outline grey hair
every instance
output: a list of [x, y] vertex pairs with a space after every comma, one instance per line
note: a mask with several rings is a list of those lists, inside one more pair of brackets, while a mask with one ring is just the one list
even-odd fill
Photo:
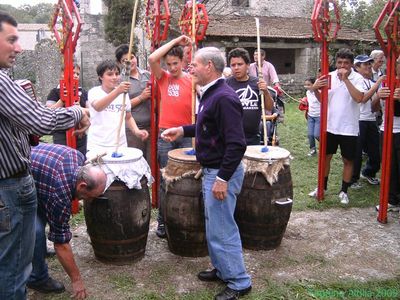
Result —
[[94, 169], [98, 169], [97, 171], [105, 172], [98, 166], [94, 166], [89, 164], [90, 165], [85, 165], [79, 168], [77, 176], [77, 183], [81, 182], [81, 181], [85, 182], [87, 186], [86, 188], [90, 191], [96, 189], [102, 182], [96, 178], [97, 177], [92, 175], [97, 174], [92, 170]]
[[207, 64], [210, 60], [218, 73], [222, 74], [223, 71], [225, 67], [225, 59], [222, 53], [218, 48], [214, 47], [206, 47], [199, 49], [196, 53], [196, 55], [203, 64]]
[[381, 50], [373, 50], [370, 55], [371, 58], [375, 59], [380, 55], [384, 54], [385, 53]]

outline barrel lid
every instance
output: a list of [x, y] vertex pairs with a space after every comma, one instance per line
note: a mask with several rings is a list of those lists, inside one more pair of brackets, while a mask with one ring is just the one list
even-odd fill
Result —
[[263, 161], [269, 161], [274, 160], [285, 159], [289, 157], [291, 153], [287, 150], [283, 148], [275, 146], [269, 146], [267, 147], [268, 151], [264, 152], [262, 151], [265, 146], [261, 145], [255, 145], [251, 146], [248, 146], [244, 155], [244, 158], [252, 160]]
[[124, 163], [128, 163], [132, 162], [137, 161], [143, 156], [143, 152], [139, 149], [130, 147], [119, 147], [118, 149], [118, 153], [123, 154], [119, 157], [112, 157], [112, 155], [115, 150], [116, 149], [111, 149], [107, 150], [107, 154], [101, 159], [106, 163], [120, 163], [118, 164]]
[[186, 154], [190, 151], [193, 152], [193, 148], [177, 148], [179, 149], [175, 149], [168, 152], [168, 158], [172, 160], [179, 161], [194, 162], [198, 161], [196, 159], [196, 155], [188, 154]]

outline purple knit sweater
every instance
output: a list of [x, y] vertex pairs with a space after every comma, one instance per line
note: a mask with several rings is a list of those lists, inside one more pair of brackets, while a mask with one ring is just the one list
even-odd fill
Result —
[[235, 171], [241, 161], [246, 149], [246, 143], [244, 134], [242, 121], [243, 113], [242, 106], [238, 97], [234, 90], [226, 84], [224, 79], [220, 79], [205, 92], [200, 101], [199, 110], [196, 124], [183, 127], [185, 137], [196, 136], [196, 158], [203, 167], [219, 169], [218, 177], [228, 181]]

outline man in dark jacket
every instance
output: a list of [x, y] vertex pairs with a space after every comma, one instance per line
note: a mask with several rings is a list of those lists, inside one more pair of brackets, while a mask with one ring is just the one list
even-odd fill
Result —
[[170, 128], [163, 132], [162, 137], [167, 141], [173, 141], [182, 136], [196, 136], [196, 156], [203, 168], [203, 193], [205, 209], [206, 233], [209, 253], [214, 269], [210, 271], [203, 271], [198, 274], [199, 279], [205, 281], [212, 281], [221, 280], [227, 283], [227, 287], [214, 298], [218, 300], [228, 300], [235, 299], [250, 292], [251, 288], [251, 280], [245, 269], [239, 230], [234, 218], [234, 214], [237, 196], [240, 192], [244, 176], [244, 172], [241, 161], [246, 149], [246, 144], [242, 122], [243, 110], [237, 95], [225, 82], [222, 73], [225, 64], [223, 56], [217, 48], [207, 47], [198, 51], [192, 64], [192, 74], [198, 84], [202, 86], [199, 108], [196, 125]]

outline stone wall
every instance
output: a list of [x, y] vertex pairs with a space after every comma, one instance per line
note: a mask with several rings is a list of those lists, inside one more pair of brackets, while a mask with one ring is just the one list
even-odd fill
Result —
[[310, 16], [311, 14], [314, 1], [306, 0], [287, 1], [277, 0], [248, 0], [249, 6], [247, 7], [243, 5], [237, 6], [232, 5], [233, 0], [211, 0], [207, 2], [207, 7], [210, 13], [215, 14], [224, 15], [231, 14], [240, 15], [263, 16], [292, 17], [297, 17]]
[[114, 60], [114, 51], [115, 47], [111, 44], [105, 41], [104, 26], [103, 15], [94, 15], [84, 14], [83, 17], [84, 24], [82, 27], [82, 31], [79, 39], [80, 47], [76, 54], [77, 60], [81, 67], [81, 75], [82, 85], [84, 88], [89, 89], [99, 84], [96, 72], [97, 65], [103, 60], [110, 59]]
[[55, 87], [59, 84], [62, 60], [61, 54], [58, 46], [55, 41], [47, 39], [48, 40], [42, 40], [35, 48], [36, 58], [35, 62], [36, 66], [36, 79], [37, 77], [36, 87], [37, 93], [45, 103], [46, 98], [51, 89]]
[[310, 17], [314, 1], [306, 0], [287, 1], [277, 0], [250, 0], [250, 6], [249, 13], [252, 15], [257, 15], [283, 17]]
[[[83, 17], [84, 24], [82, 27], [82, 31], [79, 40], [79, 46], [76, 52], [76, 60], [81, 64], [81, 74], [82, 86], [87, 89], [89, 89], [99, 84], [96, 72], [97, 65], [102, 61], [108, 59], [114, 60], [115, 58], [114, 51], [115, 53], [115, 48], [112, 44], [105, 41], [104, 20], [102, 15], [98, 15], [84, 14]], [[145, 69], [147, 68], [147, 58], [149, 54], [150, 45], [146, 38], [143, 30], [138, 27], [135, 31], [135, 38], [138, 42], [138, 47], [136, 55], [138, 58], [138, 66]]]
[[39, 101], [44, 103], [50, 90], [58, 84], [61, 64], [61, 57], [57, 45], [52, 41], [48, 39], [43, 39], [35, 46], [35, 50], [28, 50], [24, 51], [17, 56], [17, 59], [15, 64], [11, 71], [14, 79], [29, 79], [34, 85], [36, 95]]

